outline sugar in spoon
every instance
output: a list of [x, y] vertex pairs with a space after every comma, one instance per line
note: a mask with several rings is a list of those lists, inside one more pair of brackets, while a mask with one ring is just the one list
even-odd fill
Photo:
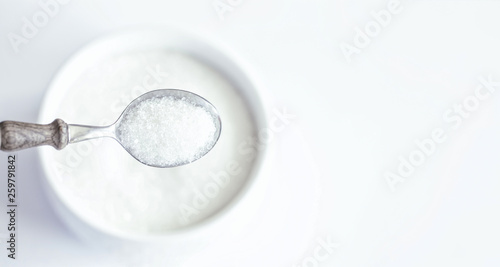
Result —
[[92, 139], [105, 137], [112, 138], [119, 142], [126, 151], [141, 163], [149, 166], [163, 168], [176, 167], [190, 163], [202, 157], [212, 149], [220, 137], [221, 129], [221, 119], [215, 107], [205, 99], [198, 95], [187, 91], [174, 89], [162, 89], [149, 92], [133, 100], [125, 109], [115, 123], [105, 127], [68, 124], [59, 118], [47, 125], [10, 121], [4, 121], [0, 123], [1, 151], [14, 151], [44, 145], [49, 145], [60, 150], [71, 144]]

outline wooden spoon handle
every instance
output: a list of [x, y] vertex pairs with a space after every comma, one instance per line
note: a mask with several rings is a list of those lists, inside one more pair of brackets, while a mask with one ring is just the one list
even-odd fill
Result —
[[50, 145], [59, 150], [64, 148], [68, 143], [69, 136], [68, 131], [68, 126], [62, 119], [56, 119], [50, 124], [45, 125], [28, 123], [11, 121], [4, 121], [0, 123], [0, 132], [1, 144], [0, 149], [4, 151], [14, 151], [37, 146], [46, 145]]

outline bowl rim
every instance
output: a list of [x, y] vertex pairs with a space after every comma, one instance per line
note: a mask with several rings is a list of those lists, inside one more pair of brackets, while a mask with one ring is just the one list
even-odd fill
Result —
[[[193, 42], [197, 45], [202, 45], [221, 57], [232, 66], [227, 66], [225, 71], [220, 65], [214, 67], [222, 74], [229, 76], [227, 68], [231, 67], [246, 79], [248, 84], [244, 87], [251, 88], [254, 100], [246, 101], [255, 125], [256, 134], [262, 129], [268, 127], [268, 121], [269, 113], [266, 94], [255, 70], [240, 56], [231, 48], [219, 41], [206, 34], [195, 33], [190, 30], [153, 25], [146, 27], [133, 27], [109, 33], [94, 39], [80, 47], [69, 57], [55, 73], [45, 92], [37, 121], [41, 123], [47, 122], [50, 103], [57, 101], [55, 95], [61, 91], [58, 86], [67, 71], [89, 53], [112, 40], [134, 36], [151, 36], [161, 33], [164, 38], [179, 38], [183, 41]], [[249, 198], [251, 191], [259, 177], [263, 176], [262, 172], [266, 169], [269, 155], [269, 144], [257, 151], [254, 162], [249, 175], [245, 182], [233, 198], [216, 212], [199, 222], [178, 229], [157, 233], [137, 233], [114, 229], [108, 225], [95, 223], [79, 213], [75, 212], [55, 185], [49, 159], [46, 155], [47, 148], [38, 148], [37, 153], [41, 166], [43, 179], [46, 183], [46, 193], [52, 194], [51, 201], [57, 200], [70, 214], [86, 225], [104, 235], [122, 240], [126, 240], [138, 242], [155, 242], [168, 240], [173, 241], [183, 239], [189, 236], [196, 238], [207, 233], [210, 229], [223, 227], [221, 222], [226, 221], [236, 212], [238, 206], [245, 200]], [[200, 54], [195, 53], [194, 58], [202, 57], [202, 61], [212, 67], [216, 62], [206, 62], [207, 58]], [[230, 81], [238, 87], [233, 77], [228, 77]], [[58, 210], [59, 217], [64, 217]], [[241, 89], [237, 89], [242, 94]]]

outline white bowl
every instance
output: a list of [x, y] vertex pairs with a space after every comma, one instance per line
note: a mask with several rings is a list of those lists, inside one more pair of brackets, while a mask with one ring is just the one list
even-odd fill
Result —
[[[232, 82], [246, 101], [254, 120], [256, 130], [268, 128], [268, 115], [262, 92], [249, 67], [233, 53], [228, 49], [219, 44], [215, 44], [206, 37], [196, 37], [183, 31], [167, 29], [153, 29], [149, 28], [130, 30], [99, 39], [86, 46], [70, 58], [55, 77], [48, 90], [41, 109], [39, 119], [39, 123], [46, 123], [54, 120], [63, 97], [76, 77], [85, 69], [89, 62], [93, 62], [109, 54], [136, 49], [153, 48], [161, 48], [179, 50], [204, 62], [216, 69]], [[44, 175], [43, 179], [47, 194], [56, 212], [67, 225], [82, 238], [96, 244], [117, 245], [125, 242], [154, 243], [159, 242], [176, 246], [184, 244], [191, 246], [195, 244], [200, 246], [221, 231], [227, 230], [238, 217], [246, 212], [260, 194], [255, 192], [258, 179], [265, 176], [265, 171], [269, 169], [269, 148], [264, 148], [258, 152], [251, 173], [239, 193], [220, 211], [199, 223], [185, 228], [159, 233], [134, 233], [118, 230], [110, 226], [86, 219], [69, 205], [59, 188], [55, 186], [56, 176], [49, 153], [51, 148], [44, 147], [39, 149], [39, 155]]]

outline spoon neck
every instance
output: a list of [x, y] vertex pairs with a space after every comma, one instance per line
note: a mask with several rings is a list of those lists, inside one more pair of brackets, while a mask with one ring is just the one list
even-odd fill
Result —
[[75, 143], [91, 139], [99, 138], [103, 137], [107, 137], [116, 139], [115, 129], [115, 125], [105, 126], [92, 126], [80, 125], [68, 124], [69, 139], [69, 143]]

